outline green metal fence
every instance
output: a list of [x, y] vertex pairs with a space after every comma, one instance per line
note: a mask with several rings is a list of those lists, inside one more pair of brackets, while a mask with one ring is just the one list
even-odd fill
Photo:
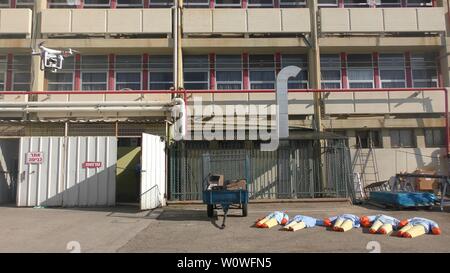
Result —
[[200, 200], [205, 183], [205, 179], [209, 173], [217, 173], [224, 174], [226, 180], [243, 178], [247, 179], [250, 198], [255, 199], [280, 199], [334, 197], [352, 197], [352, 179], [349, 149], [345, 145], [343, 140], [326, 141], [327, 145], [319, 148], [324, 164], [321, 174], [318, 164], [320, 163], [314, 146], [321, 142], [312, 140], [291, 140], [281, 144], [278, 150], [269, 152], [260, 150], [258, 142], [218, 142], [212, 143], [196, 141], [175, 143], [170, 149], [170, 155], [169, 200]]

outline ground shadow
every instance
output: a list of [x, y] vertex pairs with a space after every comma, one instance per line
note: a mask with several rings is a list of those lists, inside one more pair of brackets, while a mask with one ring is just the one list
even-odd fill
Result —
[[210, 219], [207, 215], [206, 208], [203, 212], [203, 210], [199, 210], [179, 209], [178, 210], [172, 209], [165, 209], [157, 218], [157, 220], [164, 221], [210, 221]]

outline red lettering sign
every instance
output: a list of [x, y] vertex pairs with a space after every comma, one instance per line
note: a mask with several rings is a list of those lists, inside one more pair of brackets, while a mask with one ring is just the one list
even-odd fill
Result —
[[43, 162], [43, 152], [28, 152], [26, 155], [26, 164], [42, 164]]
[[91, 162], [87, 161], [82, 163], [82, 168], [100, 168], [102, 166], [102, 162]]

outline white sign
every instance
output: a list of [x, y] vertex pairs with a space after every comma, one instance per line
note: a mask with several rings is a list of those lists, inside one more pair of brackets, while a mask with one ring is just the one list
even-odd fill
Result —
[[28, 152], [26, 155], [26, 164], [42, 164], [43, 162], [43, 152]]

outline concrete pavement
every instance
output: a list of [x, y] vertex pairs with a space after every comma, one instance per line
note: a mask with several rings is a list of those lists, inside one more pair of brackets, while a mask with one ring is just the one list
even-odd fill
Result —
[[[206, 217], [206, 207], [202, 205], [172, 205], [152, 212], [146, 211], [142, 212], [132, 207], [99, 208], [85, 209], [66, 209], [62, 208], [42, 209], [7, 207], [0, 207], [0, 228], [3, 232], [0, 238], [0, 252], [70, 252], [67, 248], [69, 242], [78, 242], [82, 252], [368, 252], [368, 242], [375, 241], [379, 243], [381, 252], [450, 252], [450, 217], [448, 210], [444, 212], [423, 210], [384, 211], [377, 208], [354, 206], [344, 203], [294, 203], [284, 204], [250, 204], [248, 217], [240, 217], [240, 210], [232, 210], [227, 220], [227, 226], [224, 230], [218, 229], [222, 222], [221, 210], [213, 220]], [[363, 229], [355, 229], [345, 233], [331, 232], [322, 227], [292, 232], [280, 231], [279, 226], [269, 230], [253, 228], [254, 220], [274, 210], [286, 210], [289, 215], [304, 214], [320, 218], [345, 213], [353, 213], [359, 215], [369, 215], [382, 213], [394, 216], [398, 218], [423, 217], [437, 221], [443, 232], [440, 236], [426, 235], [412, 239], [407, 239], [388, 236], [366, 234]]]

